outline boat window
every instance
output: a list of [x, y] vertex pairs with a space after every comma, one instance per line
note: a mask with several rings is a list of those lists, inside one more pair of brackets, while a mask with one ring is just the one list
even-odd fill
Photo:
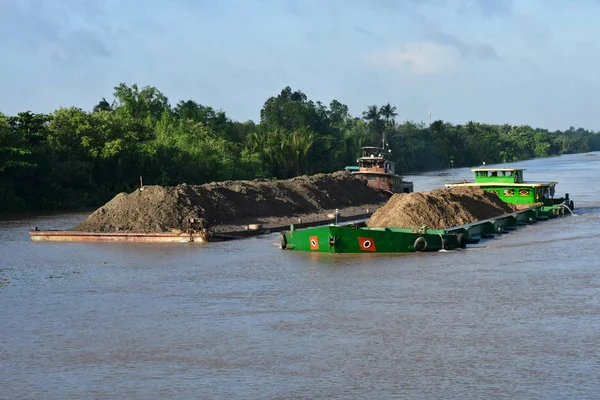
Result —
[[371, 176], [370, 175], [367, 179], [371, 181], [373, 181], [377, 179], [377, 177]]
[[530, 192], [529, 189], [520, 189], [519, 192], [519, 196], [529, 196]]
[[521, 175], [519, 171], [515, 171], [515, 182], [521, 182]]
[[514, 196], [514, 190], [512, 189], [504, 189], [504, 195], [507, 196]]

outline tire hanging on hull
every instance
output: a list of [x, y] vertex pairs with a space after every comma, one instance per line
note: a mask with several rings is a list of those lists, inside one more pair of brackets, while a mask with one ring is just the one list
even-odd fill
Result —
[[418, 237], [415, 241], [413, 245], [414, 250], [417, 252], [422, 252], [426, 250], [428, 246], [427, 240], [423, 237]]

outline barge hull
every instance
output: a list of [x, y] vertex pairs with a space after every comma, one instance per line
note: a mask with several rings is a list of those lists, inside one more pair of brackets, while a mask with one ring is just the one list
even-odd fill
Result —
[[418, 230], [387, 228], [373, 228], [347, 227], [334, 225], [302, 230], [295, 230], [283, 233], [281, 237], [281, 247], [285, 249], [304, 251], [334, 253], [363, 253], [378, 252], [382, 253], [395, 252], [428, 251], [438, 251], [442, 249], [451, 250], [459, 246], [458, 235], [454, 233], [447, 233], [441, 230], [428, 230], [422, 233]]
[[31, 241], [68, 242], [131, 242], [164, 243], [181, 243], [190, 242], [201, 243], [205, 242], [202, 235], [196, 234], [149, 233], [103, 233], [68, 231], [32, 231], [29, 233]]
[[449, 250], [466, 247], [467, 243], [477, 243], [482, 238], [489, 238], [495, 235], [507, 233], [521, 226], [565, 215], [565, 207], [561, 205], [553, 206], [539, 206], [526, 209], [469, 224], [438, 230], [428, 230], [426, 226], [419, 228], [367, 228], [358, 226], [345, 226], [333, 225], [316, 228], [296, 230], [291, 227], [288, 231], [281, 233], [280, 244], [282, 249], [313, 252], [344, 253], [398, 253]]

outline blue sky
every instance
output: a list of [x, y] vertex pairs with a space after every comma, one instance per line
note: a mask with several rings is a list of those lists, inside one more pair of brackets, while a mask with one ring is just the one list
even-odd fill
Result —
[[368, 105], [390, 103], [397, 106], [400, 120], [427, 121], [429, 110], [434, 118], [461, 124], [470, 120], [492, 123], [528, 124], [549, 129], [566, 129], [572, 125], [600, 131], [598, 98], [600, 94], [600, 0], [131, 0], [0, 0], [0, 112], [11, 115], [21, 111], [50, 112], [61, 106], [75, 106], [90, 110], [102, 97], [112, 98], [113, 87], [121, 83], [156, 86], [174, 103], [189, 99], [224, 110], [234, 120], [258, 119], [263, 102], [287, 85], [327, 104], [334, 98], [348, 105], [352, 114], [359, 116]]

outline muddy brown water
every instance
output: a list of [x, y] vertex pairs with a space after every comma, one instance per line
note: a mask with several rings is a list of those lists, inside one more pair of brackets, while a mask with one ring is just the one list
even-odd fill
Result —
[[[284, 252], [277, 247], [277, 235], [224, 243], [200, 244], [165, 244], [30, 243], [26, 232], [32, 226], [57, 229], [70, 227], [83, 219], [85, 214], [54, 215], [0, 222], [0, 398], [19, 399], [156, 398], [247, 399], [331, 398], [346, 399], [406, 398], [411, 399], [597, 399], [600, 390], [600, 200], [597, 177], [600, 173], [600, 153], [595, 156], [573, 155], [513, 164], [528, 168], [525, 178], [558, 180], [557, 193], [569, 192], [576, 205], [576, 217], [539, 223], [459, 251], [400, 255], [337, 255]], [[451, 170], [409, 177], [418, 191], [438, 187], [451, 178]], [[454, 170], [456, 180], [470, 175], [467, 168]]]

